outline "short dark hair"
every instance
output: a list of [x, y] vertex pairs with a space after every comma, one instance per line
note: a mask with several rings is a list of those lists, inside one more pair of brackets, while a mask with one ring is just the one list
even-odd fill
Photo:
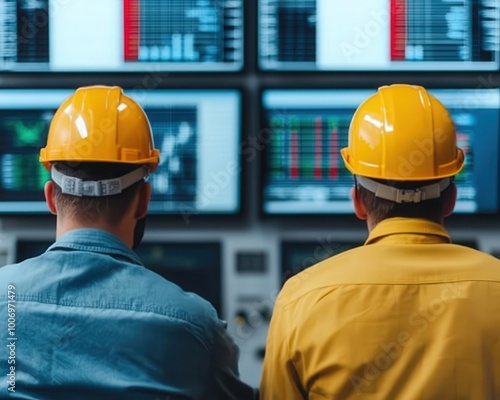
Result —
[[[443, 216], [445, 203], [452, 190], [452, 183], [442, 193], [439, 198], [422, 201], [418, 203], [399, 203], [378, 197], [372, 192], [358, 184], [356, 190], [359, 190], [360, 196], [367, 211], [373, 219], [375, 225], [385, 219], [394, 217], [423, 218], [436, 222], [440, 222]], [[413, 181], [390, 181], [370, 178], [373, 180], [384, 185], [395, 187], [399, 189], [414, 189], [439, 182], [441, 180]]]
[[[63, 194], [61, 189], [54, 181], [54, 189], [55, 201], [58, 212], [62, 215], [74, 218], [83, 223], [91, 223], [102, 219], [113, 226], [118, 225], [120, 221], [124, 216], [131, 204], [134, 196], [141, 186], [144, 181], [140, 180], [124, 190], [119, 194], [101, 197], [81, 197], [65, 194]], [[116, 178], [126, 174], [142, 166], [141, 165], [110, 163], [90, 163], [88, 162], [82, 163], [55, 162], [53, 165], [58, 171], [68, 176], [94, 181]]]

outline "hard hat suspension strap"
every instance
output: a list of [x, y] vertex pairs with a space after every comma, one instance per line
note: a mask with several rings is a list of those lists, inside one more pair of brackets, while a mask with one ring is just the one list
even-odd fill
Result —
[[377, 182], [369, 178], [357, 175], [356, 178], [357, 183], [366, 189], [375, 194], [374, 196], [399, 203], [418, 203], [422, 201], [439, 198], [441, 194], [452, 182], [452, 177], [445, 178], [436, 183], [418, 188], [414, 189], [401, 189], [397, 188]]
[[148, 167], [142, 166], [129, 173], [117, 178], [95, 181], [83, 181], [82, 179], [68, 176], [60, 172], [53, 166], [51, 168], [51, 175], [52, 179], [61, 189], [63, 194], [81, 197], [101, 197], [114, 195], [118, 194], [135, 183], [148, 177]]

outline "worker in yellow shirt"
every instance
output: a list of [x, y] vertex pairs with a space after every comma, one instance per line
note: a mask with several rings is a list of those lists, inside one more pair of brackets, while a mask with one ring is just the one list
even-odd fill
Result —
[[500, 399], [500, 260], [478, 251], [452, 244], [442, 220], [453, 212], [457, 190], [452, 179], [464, 166], [464, 152], [457, 147], [454, 125], [446, 108], [422, 87], [406, 85], [384, 86], [359, 106], [351, 122], [348, 147], [341, 151], [346, 167], [356, 176], [352, 196], [356, 215], [367, 222], [369, 235], [365, 245], [326, 260], [288, 280], [277, 299], [268, 336], [260, 392], [262, 400], [387, 399], [407, 400], [418, 399]]

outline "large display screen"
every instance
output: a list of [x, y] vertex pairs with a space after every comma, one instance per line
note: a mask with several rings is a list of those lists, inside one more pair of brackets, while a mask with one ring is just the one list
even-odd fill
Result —
[[330, 237], [321, 237], [316, 240], [285, 240], [281, 242], [281, 284], [284, 284], [288, 279], [306, 269], [324, 260], [339, 254], [343, 252], [363, 245], [363, 241], [338, 241], [334, 240]]
[[[220, 242], [153, 242], [143, 241], [140, 246], [136, 249], [136, 253], [147, 268], [155, 272], [164, 278], [180, 286], [183, 290], [196, 293], [208, 301], [221, 313], [221, 246]], [[21, 262], [29, 258], [37, 257], [46, 251], [55, 241], [23, 239], [17, 240], [15, 262]]]
[[[161, 90], [136, 92], [124, 90], [143, 106], [149, 118], [153, 132], [155, 147], [160, 150], [160, 161], [157, 171], [150, 175], [149, 181], [152, 186], [152, 195], [149, 210], [149, 214], [178, 214], [189, 216], [200, 214], [232, 214], [240, 212], [240, 183], [241, 95], [237, 90], [191, 90], [175, 91]], [[0, 213], [48, 213], [43, 196], [43, 186], [50, 178], [49, 174], [38, 161], [40, 148], [44, 147], [50, 123], [55, 111], [64, 100], [72, 94], [71, 90], [0, 90], [0, 165], [2, 173], [0, 177]]]
[[107, 71], [145, 71], [149, 72], [172, 71], [239, 71], [243, 65], [243, 0], [220, 1], [216, 0], [20, 0], [0, 0], [0, 70], [27, 71], [74, 71], [78, 72]]
[[440, 70], [498, 70], [500, 47], [500, 2], [488, 0], [358, 0], [354, 1], [336, 0], [259, 0], [259, 66], [265, 70]]
[[[349, 191], [353, 185], [352, 175], [344, 166], [339, 150], [347, 146], [349, 125], [356, 108], [376, 90], [265, 90], [262, 97], [264, 127], [269, 129], [270, 136], [263, 162], [262, 181], [263, 213], [268, 214], [341, 214], [354, 213]], [[458, 197], [455, 213], [499, 213], [499, 137], [500, 91], [496, 89], [437, 89], [431, 91], [449, 110], [457, 129], [458, 146], [464, 149], [466, 156], [465, 166], [455, 179], [458, 189]]]
[[[353, 241], [337, 240], [328, 235], [323, 237], [318, 237], [314, 240], [283, 240], [280, 245], [281, 261], [281, 275], [280, 283], [283, 284], [290, 278], [306, 269], [334, 256], [357, 247], [363, 246], [365, 240]], [[453, 244], [461, 245], [475, 249], [479, 249], [476, 241], [472, 239], [466, 240], [453, 240]]]
[[221, 242], [215, 242], [190, 243], [184, 242], [149, 242], [145, 241], [135, 250], [145, 266], [168, 280], [180, 286], [183, 290], [196, 293], [211, 303], [221, 316], [222, 311], [221, 260]]

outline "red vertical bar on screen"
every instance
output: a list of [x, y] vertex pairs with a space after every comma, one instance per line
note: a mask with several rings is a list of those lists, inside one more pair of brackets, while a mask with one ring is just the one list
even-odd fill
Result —
[[390, 41], [391, 61], [401, 61], [405, 59], [405, 52], [407, 37], [406, 39], [407, 21], [407, 11], [406, 0], [391, 0], [390, 13]]
[[315, 119], [315, 147], [314, 178], [322, 178], [322, 120], [320, 116]]
[[331, 141], [330, 152], [331, 156], [330, 173], [330, 178], [338, 179], [338, 154], [339, 150], [338, 141], [338, 129], [337, 127], [333, 127], [331, 134]]
[[290, 174], [291, 178], [298, 178], [299, 176], [299, 152], [298, 133], [292, 130], [291, 135], [291, 146], [290, 150], [291, 156], [291, 167]]
[[140, 20], [139, 16], [140, 12], [140, 0], [124, 0], [124, 57], [125, 61], [137, 61], [138, 59], [140, 32]]

